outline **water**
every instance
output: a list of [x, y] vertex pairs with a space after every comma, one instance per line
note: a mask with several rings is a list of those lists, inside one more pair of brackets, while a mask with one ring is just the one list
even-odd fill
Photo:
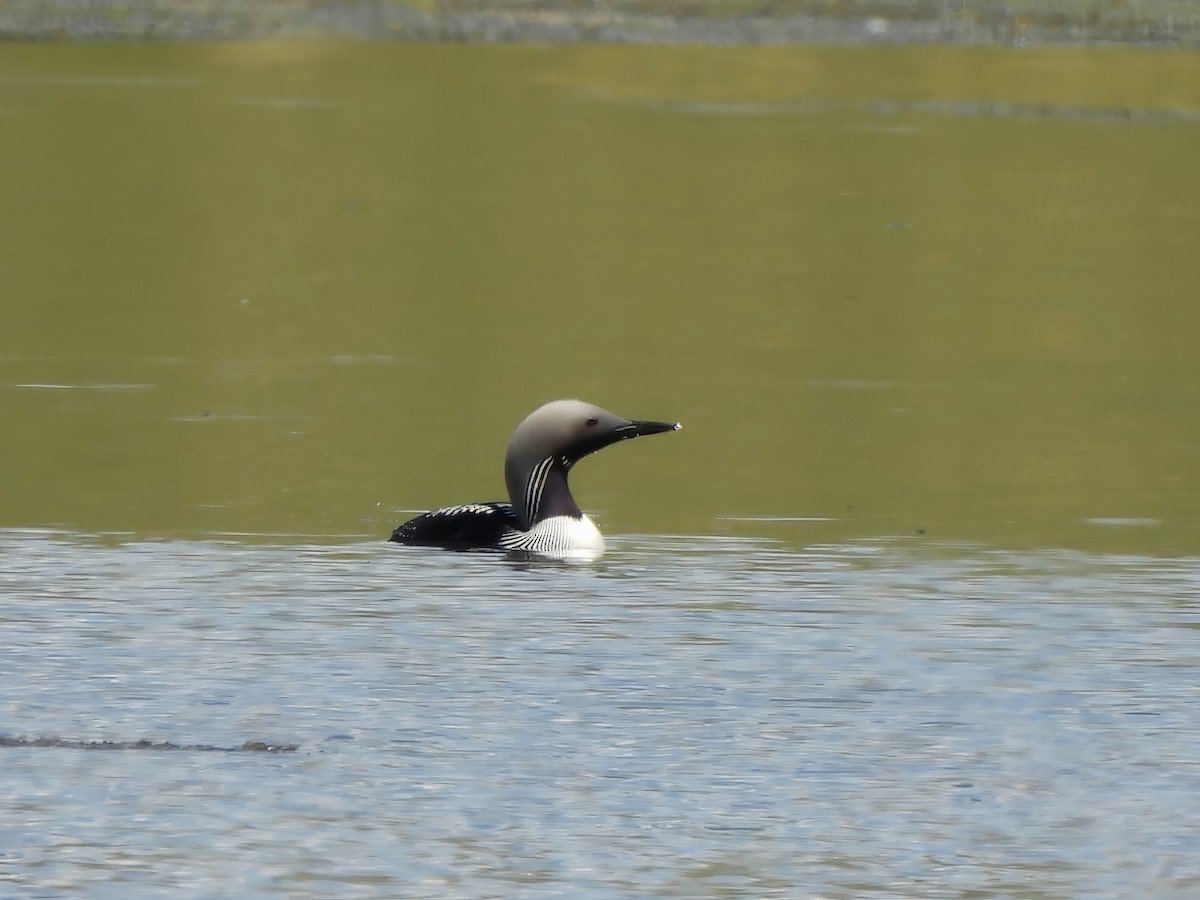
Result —
[[[1135, 49], [454, 47], [300, 44], [0, 47], [0, 168], [8, 214], [0, 218], [0, 647], [0, 896], [366, 896], [1193, 897], [1200, 888], [1196, 611], [1200, 588], [1199, 255], [1200, 56]], [[628, 416], [684, 422], [682, 433], [607, 450], [576, 468], [572, 487], [612, 548], [595, 566], [540, 565], [387, 546], [382, 539], [409, 514], [439, 505], [501, 498], [503, 442], [530, 408], [577, 395]]]
[[0, 524], [192, 537], [228, 532], [358, 539], [386, 533], [411, 510], [499, 497], [502, 446], [517, 421], [543, 401], [576, 395], [627, 416], [684, 422], [684, 436], [614, 449], [576, 474], [580, 500], [609, 533], [728, 534], [808, 543], [925, 532], [931, 540], [1113, 552], [1194, 554], [1200, 546], [1200, 356], [1194, 352], [1200, 309], [1191, 299], [1200, 280], [1199, 56], [1185, 52], [1089, 49], [466, 47], [301, 44], [4, 46], [0, 52], [0, 166], [14, 214], [0, 219], [5, 319], [0, 334], [0, 412], [11, 440], [0, 442]]
[[[81, 541], [57, 535], [4, 534], [3, 719], [8, 736], [69, 736], [77, 741], [165, 741], [231, 748], [231, 752], [7, 746], [4, 755], [0, 874], [16, 896], [219, 895], [361, 896], [666, 895], [962, 897], [1190, 896], [1200, 885], [1195, 664], [1200, 565], [1143, 558], [1028, 555], [961, 547], [950, 559], [895, 545], [842, 545], [795, 552], [770, 542], [624, 537], [598, 566], [517, 565], [489, 555], [435, 554], [371, 543], [338, 547], [204, 542]], [[236, 752], [247, 740], [297, 747], [292, 752]]]

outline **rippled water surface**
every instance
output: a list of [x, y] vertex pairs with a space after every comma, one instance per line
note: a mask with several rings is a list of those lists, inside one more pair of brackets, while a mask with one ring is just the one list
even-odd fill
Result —
[[225, 895], [364, 896], [665, 895], [966, 897], [1192, 896], [1200, 887], [1200, 718], [1196, 685], [1198, 561], [919, 547], [899, 542], [791, 549], [766, 541], [619, 537], [606, 560], [590, 566], [527, 565], [497, 556], [416, 551], [373, 542], [340, 547], [71, 538], [47, 532], [7, 532], [2, 536], [1, 716], [0, 893], [33, 896]]

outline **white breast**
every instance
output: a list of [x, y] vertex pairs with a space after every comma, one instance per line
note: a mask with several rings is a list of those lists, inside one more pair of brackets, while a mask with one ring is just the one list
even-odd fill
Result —
[[515, 532], [511, 538], [501, 541], [507, 549], [526, 551], [553, 558], [572, 560], [593, 560], [605, 552], [605, 542], [597, 527], [585, 514], [579, 519], [569, 516], [550, 517], [540, 522], [527, 532]]

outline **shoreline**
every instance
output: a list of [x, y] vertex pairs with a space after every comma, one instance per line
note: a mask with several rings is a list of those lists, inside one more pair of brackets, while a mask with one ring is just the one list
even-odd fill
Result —
[[1048, 3], [1025, 0], [967, 8], [961, 3], [850, 0], [836, 5], [810, 0], [771, 3], [734, 0], [701, 4], [696, 0], [670, 3], [653, 0], [632, 6], [629, 2], [598, 2], [583, 10], [578, 3], [512, 0], [447, 3], [374, 0], [348, 4], [276, 0], [256, 3], [225, 0], [110, 2], [99, 0], [11, 0], [0, 8], [0, 41], [166, 42], [337, 39], [431, 43], [603, 43], [738, 46], [789, 45], [900, 45], [945, 44], [969, 46], [1114, 45], [1172, 48], [1200, 48], [1200, 1], [1146, 3], [1137, 14], [1115, 1], [1090, 5], [1072, 0]]

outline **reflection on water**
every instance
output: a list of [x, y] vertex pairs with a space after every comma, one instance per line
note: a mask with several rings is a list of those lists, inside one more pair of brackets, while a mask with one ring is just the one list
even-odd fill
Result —
[[[7, 884], [19, 891], [238, 894], [460, 896], [555, 894], [810, 896], [1185, 896], [1200, 885], [1200, 771], [1194, 751], [1200, 732], [1194, 672], [1200, 561], [854, 544], [794, 552], [777, 543], [749, 540], [620, 538], [599, 565], [509, 565], [501, 555], [425, 552], [375, 542], [341, 547], [67, 539], [51, 533], [0, 535], [4, 803], [0, 805], [0, 848]], [[294, 753], [206, 753], [218, 748], [296, 745]], [[99, 753], [63, 743], [115, 742], [126, 748]]]
[[[767, 116], [784, 115], [804, 118], [835, 112], [888, 116], [897, 116], [916, 112], [955, 116], [1045, 119], [1061, 118], [1097, 122], [1143, 122], [1163, 125], [1200, 122], [1200, 109], [1175, 110], [1124, 108], [1101, 108], [1086, 106], [1066, 106], [986, 102], [879, 101], [860, 103], [809, 102], [801, 103], [732, 103], [673, 101], [654, 101], [646, 104], [652, 108], [672, 112], [722, 116]], [[921, 130], [913, 125], [889, 127], [869, 124], [855, 124], [846, 127], [874, 130], [884, 133], [904, 134]], [[623, 102], [621, 97], [606, 97], [613, 102]]]

